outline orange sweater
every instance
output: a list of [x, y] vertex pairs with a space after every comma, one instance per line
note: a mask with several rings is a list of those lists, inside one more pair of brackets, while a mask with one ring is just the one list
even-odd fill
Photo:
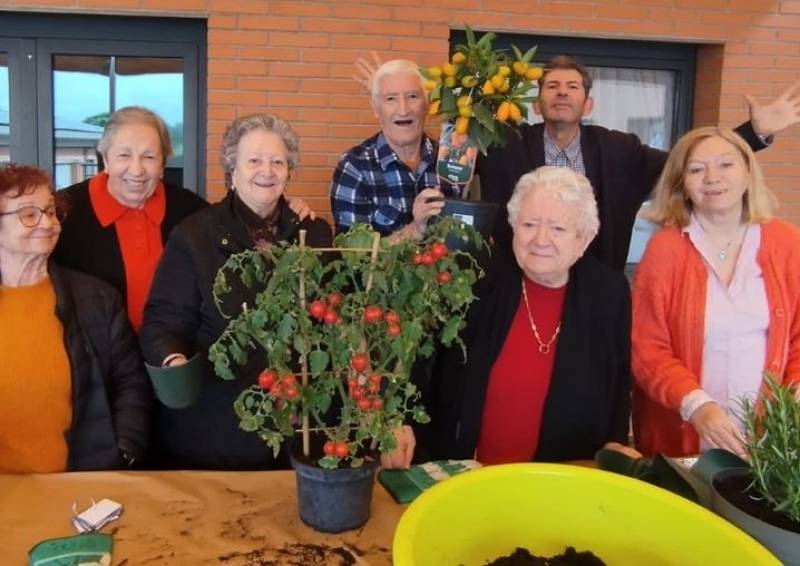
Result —
[[70, 427], [72, 415], [70, 367], [64, 343], [63, 328], [55, 313], [56, 297], [51, 281], [47, 279], [34, 285], [19, 287], [0, 287], [0, 377], [0, 472], [59, 472], [65, 470], [67, 459], [65, 432]]
[[[637, 270], [633, 290], [632, 367], [635, 379], [633, 395], [633, 424], [637, 448], [647, 456], [659, 452], [672, 456], [695, 455], [699, 450], [699, 438], [692, 425], [681, 420], [679, 410], [682, 397], [700, 386], [708, 272], [703, 260], [690, 241], [678, 228], [664, 228], [654, 235]], [[781, 382], [800, 381], [800, 229], [781, 220], [773, 220], [762, 225], [762, 238], [757, 260], [762, 270], [769, 308], [770, 323], [767, 335], [767, 356], [763, 369], [775, 374]]]

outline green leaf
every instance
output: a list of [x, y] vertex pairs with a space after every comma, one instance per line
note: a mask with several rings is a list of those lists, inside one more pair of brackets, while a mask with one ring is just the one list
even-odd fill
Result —
[[327, 369], [330, 359], [329, 354], [325, 351], [318, 349], [312, 351], [309, 355], [310, 369], [313, 376], [316, 377]]

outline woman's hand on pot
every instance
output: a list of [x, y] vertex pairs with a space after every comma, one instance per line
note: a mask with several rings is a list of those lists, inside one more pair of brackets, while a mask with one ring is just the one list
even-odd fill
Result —
[[396, 449], [391, 452], [385, 454], [381, 454], [381, 466], [385, 469], [409, 469], [414, 453], [416, 442], [415, 436], [412, 428], [407, 425], [403, 425], [394, 430], [395, 439], [397, 444]]
[[619, 452], [633, 459], [638, 459], [644, 457], [640, 452], [633, 448], [622, 444], [618, 442], [607, 442], [602, 448]]
[[743, 435], [732, 418], [725, 412], [719, 404], [712, 402], [701, 405], [692, 415], [690, 421], [700, 436], [713, 445], [731, 452], [743, 457], [746, 453]]
[[306, 202], [302, 198], [296, 197], [289, 197], [285, 197], [290, 210], [298, 216], [300, 221], [310, 218], [312, 220], [316, 219], [316, 214]]

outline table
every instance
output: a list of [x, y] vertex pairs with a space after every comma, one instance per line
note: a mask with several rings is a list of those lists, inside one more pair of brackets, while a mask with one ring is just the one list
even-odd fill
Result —
[[391, 543], [395, 527], [405, 507], [395, 503], [381, 485], [375, 484], [371, 518], [361, 529], [336, 535], [320, 534], [301, 523], [297, 508], [294, 473], [290, 471], [266, 472], [230, 472], [173, 471], [169, 472], [93, 472], [28, 475], [0, 475], [0, 545], [3, 565], [26, 565], [28, 549], [42, 540], [76, 534], [70, 522], [74, 502], [80, 510], [105, 497], [124, 505], [124, 515], [101, 530], [114, 536], [113, 564], [117, 566], [199, 565], [222, 564], [226, 566], [289, 565], [336, 565], [374, 566], [391, 564]]

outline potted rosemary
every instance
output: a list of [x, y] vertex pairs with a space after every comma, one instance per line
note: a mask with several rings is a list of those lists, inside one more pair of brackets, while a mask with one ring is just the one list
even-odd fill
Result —
[[388, 452], [396, 447], [394, 431], [409, 419], [424, 423], [429, 418], [419, 403], [419, 393], [410, 376], [417, 356], [430, 356], [437, 345], [457, 343], [468, 305], [475, 299], [471, 288], [481, 272], [473, 258], [466, 252], [448, 249], [443, 240], [453, 236], [479, 248], [484, 246], [479, 234], [456, 219], [445, 219], [429, 228], [424, 240], [389, 244], [367, 225], [358, 225], [335, 238], [333, 249], [313, 249], [305, 246], [302, 232], [299, 245], [280, 245], [233, 255], [218, 273], [214, 288], [215, 299], [222, 302], [233, 285], [243, 284], [255, 291], [253, 304], [246, 305], [208, 352], [218, 377], [234, 380], [238, 369], [252, 359], [263, 360], [263, 371], [233, 404], [242, 429], [255, 433], [277, 453], [289, 439], [300, 439], [293, 455], [302, 521], [321, 531], [336, 532], [359, 527], [368, 519], [377, 452]]
[[800, 399], [797, 386], [779, 385], [773, 377], [767, 375], [765, 392], [757, 403], [746, 399], [742, 401], [742, 416], [746, 426], [747, 454], [749, 462], [745, 467], [722, 470], [713, 476], [711, 495], [712, 509], [758, 540], [787, 565], [800, 566]]

